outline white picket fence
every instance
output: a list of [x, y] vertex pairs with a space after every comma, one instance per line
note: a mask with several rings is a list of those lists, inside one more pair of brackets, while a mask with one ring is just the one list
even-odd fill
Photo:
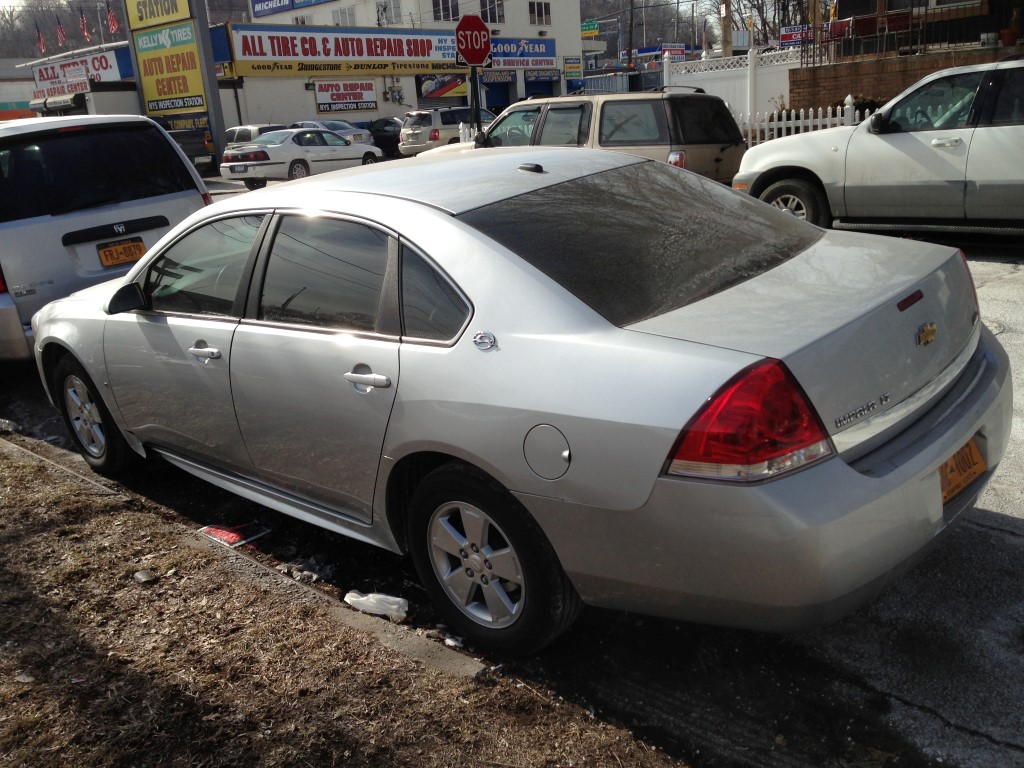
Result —
[[855, 110], [853, 96], [846, 97], [843, 107], [793, 110], [736, 115], [737, 122], [746, 137], [748, 147], [759, 144], [774, 138], [844, 125], [857, 125], [871, 114], [868, 110]]

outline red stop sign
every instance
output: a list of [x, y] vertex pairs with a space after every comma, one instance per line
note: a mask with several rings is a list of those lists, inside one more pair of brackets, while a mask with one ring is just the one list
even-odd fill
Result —
[[485, 66], [490, 58], [491, 48], [490, 31], [479, 15], [463, 15], [456, 26], [456, 40], [458, 57], [468, 66]]

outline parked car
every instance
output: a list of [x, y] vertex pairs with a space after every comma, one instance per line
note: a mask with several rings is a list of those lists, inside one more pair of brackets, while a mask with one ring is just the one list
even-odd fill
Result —
[[248, 143], [265, 133], [287, 128], [284, 124], [272, 123], [260, 123], [232, 127], [227, 129], [225, 133], [225, 150]]
[[218, 170], [218, 155], [209, 130], [203, 129], [178, 129], [168, 130], [169, 134], [181, 148], [189, 160], [196, 168], [202, 176], [215, 175]]
[[398, 145], [401, 139], [401, 129], [403, 125], [403, 119], [396, 117], [383, 117], [369, 122], [367, 128], [373, 136], [375, 145], [379, 147], [386, 155], [393, 156], [399, 155]]
[[[470, 125], [475, 123], [472, 109], [468, 107], [443, 107], [443, 108], [416, 110], [406, 113], [400, 135], [399, 150], [402, 155], [411, 156], [433, 148], [460, 142], [459, 128], [460, 124]], [[478, 111], [480, 123], [485, 126], [495, 119], [494, 115], [481, 107]]]
[[1024, 146], [1024, 60], [1007, 61], [947, 69], [929, 75], [887, 103], [859, 125], [840, 127], [771, 140], [748, 150], [732, 186], [821, 226], [882, 229], [1009, 228], [1024, 233], [1024, 155], [1015, 148]]
[[527, 146], [377, 165], [231, 197], [195, 215], [171, 232], [125, 277], [49, 305], [35, 316], [36, 354], [41, 377], [85, 460], [98, 473], [117, 474], [143, 455], [159, 455], [182, 469], [287, 514], [396, 552], [407, 552], [448, 627], [477, 647], [519, 654], [540, 648], [569, 626], [583, 604], [762, 630], [788, 630], [814, 625], [851, 611], [904, 571], [976, 499], [1004, 455], [1014, 417], [1008, 356], [982, 323], [967, 261], [956, 248], [855, 233], [827, 232], [690, 172], [624, 153]]
[[738, 170], [745, 148], [743, 136], [727, 104], [720, 98], [695, 89], [655, 92], [607, 93], [531, 99], [509, 106], [471, 143], [456, 144], [446, 151], [485, 147], [534, 145], [547, 146], [575, 146], [607, 149], [635, 154], [675, 165], [728, 184]]
[[[125, 274], [134, 262], [176, 223], [211, 201], [206, 187], [191, 163], [164, 129], [148, 118], [129, 116], [78, 116], [17, 119], [0, 123], [0, 360], [26, 360], [32, 357], [31, 316], [46, 303], [81, 288]], [[128, 160], [112, 162], [114, 156]]]
[[273, 131], [261, 135], [248, 144], [238, 145], [224, 152], [221, 164], [222, 177], [242, 180], [248, 189], [253, 190], [264, 187], [269, 179], [292, 180], [356, 165], [375, 163], [383, 155], [379, 149], [370, 145], [354, 143], [331, 131], [298, 128]]
[[307, 120], [290, 124], [289, 128], [311, 128], [331, 131], [344, 137], [349, 141], [353, 143], [374, 145], [374, 139], [372, 133], [364, 128], [359, 128], [344, 120]]

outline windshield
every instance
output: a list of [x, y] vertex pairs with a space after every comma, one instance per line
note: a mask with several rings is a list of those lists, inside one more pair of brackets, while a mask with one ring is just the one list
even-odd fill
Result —
[[290, 130], [280, 130], [266, 133], [259, 136], [250, 143], [260, 145], [279, 145], [283, 143], [293, 135], [294, 131]]
[[627, 326], [671, 311], [756, 276], [784, 262], [814, 243], [822, 234], [822, 230], [703, 177], [651, 160], [587, 176], [471, 210], [458, 218], [510, 249], [615, 325]]

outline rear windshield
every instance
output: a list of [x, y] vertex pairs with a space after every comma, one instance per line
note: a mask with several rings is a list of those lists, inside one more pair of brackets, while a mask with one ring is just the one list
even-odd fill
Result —
[[409, 128], [419, 128], [430, 127], [432, 124], [431, 114], [427, 113], [420, 113], [418, 114], [412, 114], [407, 116], [404, 123], [404, 127]]
[[614, 324], [623, 327], [671, 311], [756, 276], [784, 262], [819, 239], [822, 230], [700, 176], [652, 160], [588, 176], [472, 210], [458, 218], [504, 245]]
[[743, 138], [735, 119], [726, 104], [719, 99], [696, 96], [685, 98], [668, 100], [672, 111], [674, 111], [683, 144], [729, 144], [742, 142]]
[[196, 183], [170, 141], [154, 125], [142, 124], [66, 130], [55, 130], [0, 138], [0, 222], [52, 215], [197, 189]]

